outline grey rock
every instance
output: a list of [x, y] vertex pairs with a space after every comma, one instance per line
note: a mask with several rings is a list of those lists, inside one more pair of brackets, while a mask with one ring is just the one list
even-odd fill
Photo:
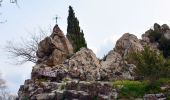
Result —
[[64, 34], [60, 29], [57, 24], [54, 28], [52, 33], [50, 37], [47, 37], [38, 44], [38, 49], [37, 54], [36, 52], [38, 58], [39, 58], [37, 63], [43, 63], [49, 66], [52, 66], [62, 63], [67, 57], [68, 56], [73, 53], [73, 49], [71, 44], [70, 44], [68, 40], [64, 35]]
[[159, 31], [161, 27], [158, 23], [155, 23], [154, 26], [154, 30]]
[[39, 100], [48, 100], [49, 98], [48, 94], [47, 93], [44, 93], [36, 95], [36, 99]]
[[145, 94], [143, 98], [145, 100], [166, 100], [166, 98], [164, 94], [163, 93], [160, 93], [156, 94]]
[[56, 91], [56, 94], [57, 100], [62, 100], [63, 99], [63, 95], [64, 91], [58, 91], [60, 90]]
[[117, 52], [122, 56], [125, 58], [127, 58], [129, 54], [131, 54], [133, 52], [139, 51], [143, 50], [143, 46], [141, 45], [140, 41], [135, 35], [127, 33], [126, 33], [116, 42], [115, 51]]
[[168, 25], [166, 24], [164, 24], [161, 26], [162, 30], [166, 31], [170, 29]]

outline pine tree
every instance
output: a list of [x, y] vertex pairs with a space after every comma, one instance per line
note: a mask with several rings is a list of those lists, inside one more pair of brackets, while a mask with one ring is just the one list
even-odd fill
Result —
[[81, 47], [87, 47], [86, 40], [85, 41], [83, 30], [80, 29], [79, 22], [77, 18], [76, 16], [75, 18], [75, 14], [73, 9], [70, 5], [69, 8], [69, 14], [67, 20], [68, 24], [67, 29], [67, 37], [73, 46], [74, 52], [75, 52], [79, 51]]

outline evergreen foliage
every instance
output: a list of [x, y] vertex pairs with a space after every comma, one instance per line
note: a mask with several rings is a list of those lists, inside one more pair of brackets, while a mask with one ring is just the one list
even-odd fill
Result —
[[159, 32], [154, 30], [151, 30], [150, 34], [149, 35], [150, 41], [153, 42], [158, 42], [160, 40], [162, 33]]
[[142, 78], [148, 80], [152, 83], [153, 83], [160, 78], [164, 77], [168, 77], [169, 75], [170, 64], [169, 60], [164, 59], [163, 55], [162, 54], [158, 54], [157, 52], [152, 50], [148, 47], [146, 46], [143, 51], [134, 53], [133, 52], [132, 57], [135, 61], [135, 65], [137, 66], [134, 70], [136, 75], [140, 77], [144, 77]]
[[75, 18], [75, 14], [73, 9], [70, 5], [69, 8], [69, 14], [67, 20], [68, 24], [67, 29], [67, 37], [71, 43], [73, 47], [74, 51], [75, 52], [79, 51], [81, 47], [87, 47], [86, 41], [84, 37], [84, 33], [83, 30], [80, 29], [79, 22], [77, 18], [76, 16]]
[[162, 32], [158, 30], [151, 30], [150, 34], [149, 35], [150, 41], [153, 42], [158, 42], [159, 44], [159, 49], [163, 52], [163, 56], [166, 58], [169, 58], [170, 56], [170, 40], [166, 39], [163, 32]]
[[163, 36], [161, 36], [159, 44], [159, 48], [162, 52], [163, 50], [163, 54], [165, 58], [169, 58], [170, 56], [170, 40], [167, 39]]

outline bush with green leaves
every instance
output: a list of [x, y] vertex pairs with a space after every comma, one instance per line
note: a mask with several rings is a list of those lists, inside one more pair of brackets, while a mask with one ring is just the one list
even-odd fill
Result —
[[155, 84], [157, 85], [151, 87], [148, 81], [133, 81], [127, 80], [123, 80], [121, 81], [117, 81], [113, 82], [113, 87], [118, 89], [119, 91], [118, 99], [119, 98], [133, 99], [136, 98], [142, 98], [145, 94], [150, 93], [159, 93], [161, 91], [160, 88], [159, 84]]
[[170, 40], [167, 39], [163, 36], [161, 36], [159, 43], [159, 48], [162, 52], [163, 50], [163, 54], [165, 58], [169, 58], [170, 56]]
[[132, 54], [131, 55], [132, 59], [134, 59], [136, 67], [134, 70], [134, 71], [136, 75], [136, 76], [141, 77], [146, 80], [149, 80], [151, 84], [155, 84], [153, 83], [160, 78], [164, 77], [168, 77], [169, 76], [170, 68], [170, 61], [165, 59], [162, 54], [157, 54], [159, 53], [151, 49], [147, 46], [145, 46], [143, 51], [139, 52], [135, 52]]
[[170, 56], [170, 39], [166, 39], [164, 35], [164, 33], [159, 30], [152, 30], [151, 28], [149, 35], [150, 41], [153, 42], [158, 42], [159, 44], [159, 49], [163, 52], [163, 56], [166, 58], [169, 58]]
[[149, 35], [150, 40], [151, 42], [155, 42], [156, 41], [157, 43], [160, 39], [162, 35], [162, 33], [158, 31], [153, 30], [149, 30], [151, 31]]

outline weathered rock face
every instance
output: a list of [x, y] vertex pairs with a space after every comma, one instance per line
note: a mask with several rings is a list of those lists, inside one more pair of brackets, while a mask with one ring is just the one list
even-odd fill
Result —
[[141, 44], [139, 39], [134, 35], [133, 34], [125, 33], [116, 43], [115, 47], [115, 51], [121, 55], [122, 56], [124, 57], [122, 58], [126, 58], [128, 55], [129, 54], [132, 52], [139, 51], [143, 50], [143, 48]]
[[[103, 69], [104, 71], [105, 69], [106, 74], [105, 72], [105, 77], [107, 76], [109, 80], [125, 79], [132, 79], [132, 80], [134, 79], [133, 74], [133, 68], [137, 67], [136, 66], [132, 64], [128, 64], [126, 60], [124, 60], [122, 56], [118, 53], [113, 50], [111, 50], [107, 55], [105, 59], [106, 60], [101, 61], [101, 65]], [[102, 74], [101, 75], [102, 77]]]
[[111, 50], [107, 55], [105, 59], [105, 60], [102, 61], [101, 64], [103, 68], [108, 68], [108, 67], [112, 68], [112, 70], [116, 71], [120, 70], [120, 69], [119, 65], [120, 67], [123, 63], [123, 59], [121, 55], [113, 50]]
[[146, 43], [146, 44], [150, 43], [149, 34], [153, 31], [151, 29], [147, 31], [143, 34], [142, 35], [142, 40], [141, 41]]
[[[105, 77], [107, 76], [109, 80], [124, 79], [134, 79], [133, 72], [133, 68], [137, 67], [135, 65], [130, 63], [130, 58], [128, 58], [130, 53], [143, 50], [143, 46], [141, 45], [140, 41], [135, 35], [127, 33], [125, 33], [116, 43], [114, 50], [112, 50], [107, 54], [106, 58], [101, 61], [101, 65], [105, 73]], [[101, 76], [103, 75], [102, 73]], [[102, 70], [101, 72], [103, 72]]]
[[23, 100], [22, 99], [26, 98], [30, 100], [63, 100], [67, 99], [72, 100], [72, 99], [83, 100], [91, 100], [95, 99], [104, 100], [112, 99], [113, 100], [117, 98], [117, 94], [116, 90], [112, 88], [112, 84], [106, 82], [100, 82], [102, 79], [102, 73], [105, 69], [101, 67], [100, 63], [96, 56], [92, 51], [92, 50], [86, 48], [82, 48], [82, 49], [73, 55], [69, 59], [65, 60], [62, 64], [60, 64], [53, 66], [52, 67], [41, 63], [34, 66], [32, 72], [32, 76], [31, 80], [26, 80], [24, 84], [20, 88], [18, 92], [19, 98], [19, 99]]
[[135, 66], [136, 65], [130, 64], [129, 64], [125, 61], [123, 59], [119, 54], [113, 51], [110, 52], [107, 56], [105, 61], [101, 61], [101, 63], [96, 56], [91, 50], [86, 48], [82, 48], [82, 49], [73, 55], [72, 56], [72, 57], [66, 60], [61, 64], [50, 67], [46, 65], [42, 64], [39, 64], [33, 67], [32, 76], [32, 78], [37, 79], [45, 78], [46, 77], [51, 81], [55, 81], [60, 82], [65, 80], [69, 80], [76, 79], [83, 81], [106, 81], [118, 79], [133, 79], [132, 73], [134, 72], [132, 71]]
[[142, 45], [143, 46], [147, 45], [152, 49], [158, 51], [158, 54], [160, 50], [159, 49], [160, 46], [158, 42], [159, 41], [161, 40], [155, 41], [153, 41], [151, 37], [150, 39], [150, 34], [153, 32], [155, 32], [160, 35], [160, 39], [163, 35], [165, 39], [170, 40], [170, 29], [168, 25], [166, 24], [160, 25], [156, 23], [155, 23], [153, 27], [153, 29], [150, 29], [143, 34], [142, 35], [142, 40], [140, 40], [140, 42]]
[[[115, 48], [108, 53], [104, 59], [99, 60], [93, 52], [93, 51], [87, 48], [82, 48], [77, 52], [73, 54], [73, 49], [69, 42], [57, 25], [53, 28], [53, 32], [51, 36], [47, 37], [39, 43], [37, 54], [38, 60], [37, 64], [33, 68], [31, 75], [32, 76], [30, 80], [26, 80], [24, 84], [20, 88], [18, 92], [19, 98], [21, 100], [25, 99], [32, 100], [74, 100], [72, 99], [81, 100], [92, 100], [96, 99], [101, 100], [116, 100], [118, 94], [117, 90], [112, 88], [112, 80], [125, 79], [129, 79], [133, 80], [134, 78], [133, 74], [133, 70], [136, 66], [130, 62], [128, 56], [133, 52], [139, 51], [143, 50], [143, 46], [146, 44], [154, 48], [158, 48], [156, 43], [151, 43], [149, 39], [149, 34], [150, 30], [143, 34], [141, 41], [134, 35], [127, 33], [122, 36], [117, 42]], [[160, 25], [155, 24], [154, 29], [164, 31], [167, 38], [169, 38], [169, 27], [166, 25], [158, 26]], [[145, 96], [146, 100], [149, 100], [146, 98], [150, 98], [150, 96]]]
[[[31, 75], [31, 80], [27, 80], [20, 88], [18, 94], [20, 99], [27, 98], [31, 100], [57, 100], [68, 99], [73, 98], [71, 99], [86, 100], [92, 100], [96, 98], [103, 100], [107, 100], [109, 99], [113, 100], [117, 97], [117, 93], [109, 84], [105, 84], [101, 81], [108, 81], [120, 79], [134, 79], [133, 74], [133, 69], [136, 65], [130, 64], [126, 61], [125, 56], [127, 56], [129, 52], [136, 50], [142, 50], [143, 48], [136, 36], [127, 33], [120, 38], [117, 43], [115, 49], [109, 52], [105, 59], [99, 60], [93, 52], [93, 51], [87, 48], [83, 48], [79, 51], [72, 55], [73, 50], [69, 42], [64, 36], [61, 30], [56, 25], [51, 36], [46, 38], [39, 43], [37, 54], [39, 61], [33, 68]], [[76, 80], [76, 82], [72, 81]]]
[[146, 94], [143, 98], [143, 100], [167, 100], [167, 99], [163, 93], [158, 93], [160, 94]]
[[[146, 46], [148, 46], [152, 49], [158, 51], [160, 50], [158, 50], [159, 44], [160, 43], [155, 42], [151, 42], [150, 37], [149, 39], [149, 34], [154, 30], [149, 29], [151, 30], [146, 31], [143, 35], [142, 33], [142, 40], [141, 38], [140, 42], [143, 47]], [[156, 26], [155, 27], [157, 30]], [[158, 27], [158, 26], [157, 25], [157, 27]]]
[[61, 64], [53, 66], [52, 68], [47, 66], [47, 65], [42, 64], [36, 65], [34, 68], [33, 66], [32, 77], [41, 78], [42, 76], [46, 77], [50, 76], [53, 81], [58, 81], [58, 82], [63, 80], [64, 79], [68, 78], [82, 80], [84, 81], [87, 80], [91, 81], [100, 80], [100, 75], [99, 70], [101, 67], [99, 61], [96, 56], [92, 51], [92, 50], [86, 48], [82, 48], [81, 50], [76, 53], [70, 58], [66, 60]]
[[18, 93], [19, 95], [20, 100], [28, 99], [29, 100], [74, 100], [72, 99], [81, 100], [96, 100], [94, 99], [103, 100], [113, 100], [117, 97], [116, 90], [112, 89], [112, 87], [110, 83], [100, 82], [96, 82], [74, 81], [68, 81], [64, 83], [50, 82], [45, 82], [41, 81], [37, 82], [30, 80], [26, 80], [24, 85], [20, 87], [20, 89]]
[[53, 30], [53, 32], [50, 37], [47, 37], [39, 43], [38, 48], [37, 55], [38, 59], [38, 63], [43, 63], [50, 66], [56, 65], [62, 63], [69, 55], [73, 53], [73, 49], [71, 44], [70, 44], [68, 40], [64, 35], [63, 33], [58, 26], [59, 25], [56, 25]]

